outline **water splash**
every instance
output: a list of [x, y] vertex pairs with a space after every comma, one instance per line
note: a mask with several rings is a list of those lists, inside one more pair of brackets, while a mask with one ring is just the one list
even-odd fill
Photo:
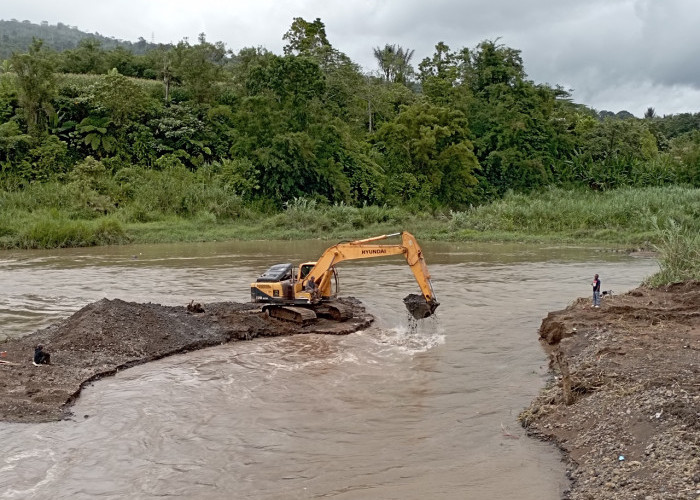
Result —
[[436, 347], [445, 343], [446, 339], [444, 329], [441, 325], [437, 316], [432, 316], [429, 318], [417, 320], [409, 316], [407, 324], [380, 330], [376, 338], [377, 344], [394, 352], [399, 352], [405, 355], [413, 356], [420, 353], [426, 352]]

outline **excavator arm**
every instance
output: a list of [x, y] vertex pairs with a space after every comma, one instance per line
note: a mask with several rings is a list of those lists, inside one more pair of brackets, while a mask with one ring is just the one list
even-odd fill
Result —
[[[409, 311], [417, 318], [422, 318], [432, 315], [439, 304], [435, 297], [429, 274], [421, 248], [413, 235], [405, 232], [378, 236], [360, 240], [339, 243], [327, 249], [321, 256], [302, 282], [298, 286], [306, 286], [309, 280], [314, 280], [323, 297], [330, 295], [333, 267], [340, 262], [347, 260], [356, 260], [400, 255], [404, 256], [421, 290], [422, 300], [413, 294], [403, 299]], [[401, 244], [376, 244], [375, 242], [398, 236], [401, 236]]]

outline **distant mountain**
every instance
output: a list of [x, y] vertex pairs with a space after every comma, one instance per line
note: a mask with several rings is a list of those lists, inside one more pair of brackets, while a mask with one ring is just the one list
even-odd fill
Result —
[[99, 41], [103, 49], [110, 50], [120, 46], [136, 54], [142, 54], [158, 46], [148, 42], [142, 37], [135, 43], [104, 36], [98, 33], [89, 33], [81, 31], [77, 27], [64, 24], [60, 22], [56, 25], [49, 25], [46, 21], [36, 24], [27, 20], [23, 21], [13, 20], [0, 20], [0, 60], [9, 58], [13, 52], [22, 53], [27, 52], [33, 38], [42, 39], [45, 47], [60, 51], [68, 50], [76, 48], [81, 40], [88, 38], [93, 38]]

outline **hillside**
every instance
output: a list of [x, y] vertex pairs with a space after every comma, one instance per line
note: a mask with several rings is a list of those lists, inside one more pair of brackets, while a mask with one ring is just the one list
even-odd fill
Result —
[[157, 44], [149, 43], [142, 37], [135, 43], [101, 35], [97, 33], [89, 33], [82, 31], [77, 27], [59, 23], [52, 25], [45, 21], [38, 25], [27, 20], [19, 21], [15, 19], [9, 20], [0, 20], [0, 59], [5, 59], [11, 56], [13, 52], [23, 53], [27, 52], [33, 38], [42, 39], [46, 47], [59, 52], [76, 48], [81, 40], [91, 38], [99, 41], [103, 49], [108, 50], [118, 47], [123, 47], [135, 54], [142, 54], [153, 48], [157, 47]]

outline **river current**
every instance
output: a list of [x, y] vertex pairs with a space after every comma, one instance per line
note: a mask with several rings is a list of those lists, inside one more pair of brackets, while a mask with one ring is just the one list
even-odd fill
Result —
[[[565, 465], [555, 447], [526, 437], [516, 418], [547, 381], [547, 359], [536, 338], [539, 325], [545, 315], [589, 294], [592, 274], [599, 273], [605, 288], [623, 294], [658, 269], [655, 260], [587, 249], [497, 244], [428, 243], [422, 244], [440, 305], [435, 316], [412, 327], [401, 298], [419, 291], [408, 266], [398, 257], [340, 264], [341, 295], [358, 297], [378, 320], [369, 329], [346, 336], [303, 335], [238, 342], [174, 356], [126, 370], [88, 386], [73, 407], [73, 420], [42, 424], [0, 424], [0, 499], [110, 499], [137, 498], [256, 499], [559, 499], [567, 485]], [[272, 263], [313, 260], [329, 245], [319, 241], [294, 242], [240, 242], [138, 246], [0, 253], [0, 339], [31, 333], [103, 297], [182, 306], [190, 302], [248, 301], [250, 283]]]

